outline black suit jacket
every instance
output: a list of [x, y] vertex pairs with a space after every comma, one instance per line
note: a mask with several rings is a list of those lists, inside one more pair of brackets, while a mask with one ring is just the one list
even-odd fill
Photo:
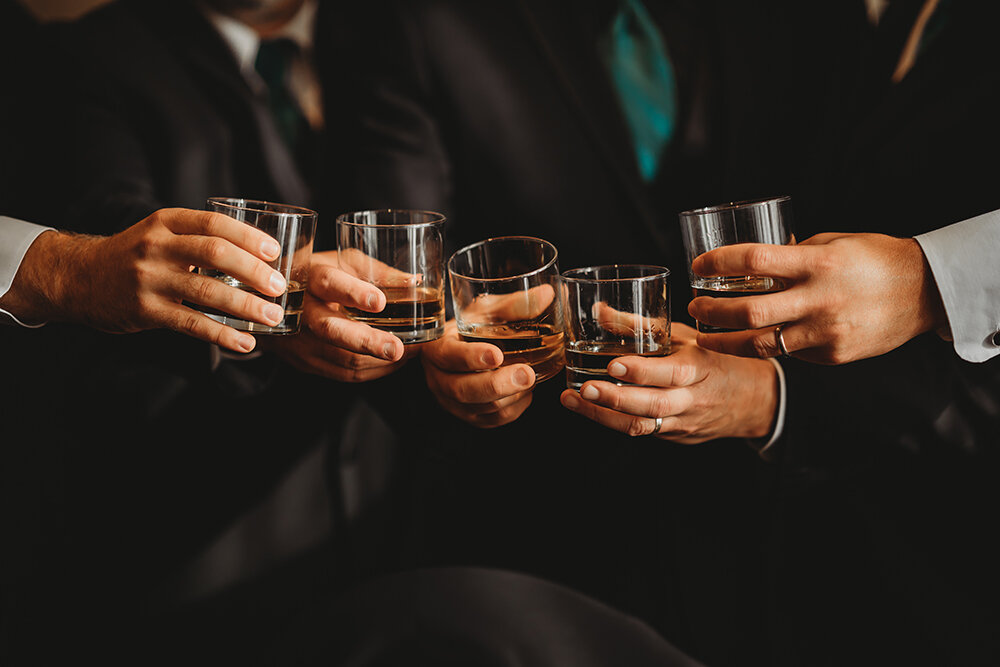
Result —
[[[781, 569], [785, 577], [782, 602], [788, 664], [996, 664], [1000, 654], [995, 630], [1000, 619], [995, 543], [988, 527], [1000, 501], [997, 484], [1000, 443], [1000, 362], [973, 364], [959, 359], [951, 344], [930, 331], [884, 356], [829, 369], [792, 361], [782, 362], [788, 375], [788, 423], [780, 461], [779, 510]], [[892, 3], [858, 68], [852, 68], [831, 87], [828, 122], [820, 126], [815, 159], [805, 170], [812, 182], [802, 190], [799, 223], [803, 238], [819, 231], [869, 231], [908, 237], [1000, 207], [995, 159], [1000, 140], [993, 111], [1000, 99], [1000, 69], [986, 32], [996, 22], [996, 11], [985, 3], [947, 2], [945, 24], [931, 38], [908, 75], [895, 86], [889, 80], [920, 3]]]
[[[178, 609], [172, 585], [188, 564], [240, 517], [264, 501], [283, 476], [338, 429], [342, 401], [331, 384], [295, 372], [266, 353], [257, 359], [211, 365], [209, 344], [165, 331], [116, 336], [76, 327], [50, 325], [36, 332], [4, 330], [5, 408], [45, 428], [33, 445], [50, 456], [27, 467], [24, 474], [43, 480], [28, 490], [43, 497], [43, 514], [26, 528], [38, 543], [36, 558], [24, 574], [19, 616], [33, 632], [71, 634], [90, 648], [105, 643], [96, 627], [123, 625], [122, 636], [133, 637], [173, 627], [178, 646], [191, 646], [187, 613]], [[310, 205], [309, 173], [299, 167], [279, 139], [264, 101], [251, 92], [227, 46], [191, 2], [125, 0], [99, 8], [76, 22], [45, 26], [46, 70], [36, 71], [47, 95], [27, 100], [41, 122], [26, 144], [32, 148], [34, 191], [19, 193], [45, 212], [34, 218], [77, 231], [110, 235], [166, 205], [203, 209], [208, 195], [236, 196]], [[221, 606], [207, 638], [227, 645], [227, 626], [263, 638], [275, 619], [303, 590], [287, 580], [267, 593]], [[310, 574], [309, 593], [333, 570], [324, 565]], [[269, 548], [264, 540], [247, 544], [246, 556]], [[29, 631], [13, 634], [22, 645], [36, 646]], [[259, 645], [245, 642], [235, 646], [253, 654]], [[300, 587], [307, 570], [296, 570]]]
[[[562, 270], [594, 263], [653, 262], [671, 267], [674, 320], [685, 321], [689, 291], [676, 215], [685, 208], [780, 192], [795, 164], [796, 138], [819, 90], [803, 69], [831, 56], [825, 26], [789, 3], [782, 14], [772, 5], [752, 11], [738, 4], [649, 2], [662, 26], [678, 76], [681, 123], [655, 184], [642, 183], [633, 159], [629, 134], [596, 48], [598, 33], [610, 15], [608, 3], [506, 2], [429, 1], [327, 6], [319, 36], [330, 129], [330, 151], [341, 169], [330, 185], [342, 210], [388, 206], [429, 208], [446, 213], [445, 237], [452, 249], [489, 236], [528, 233], [555, 243]], [[404, 455], [415, 468], [407, 509], [415, 508], [405, 564], [475, 563], [520, 569], [570, 585], [641, 616], [692, 655], [711, 665], [765, 663], [766, 560], [759, 541], [766, 531], [761, 484], [770, 473], [744, 441], [722, 441], [686, 448], [652, 439], [631, 439], [567, 412], [557, 402], [565, 381], [561, 374], [535, 387], [532, 406], [515, 422], [493, 430], [475, 429], [444, 413], [427, 393], [419, 368], [411, 365], [406, 405], [395, 395], [371, 398], [397, 426]], [[810, 34], [790, 31], [790, 25], [810, 25]], [[790, 50], [804, 60], [776, 57]]]
[[278, 135], [264, 97], [252, 91], [229, 48], [192, 2], [121, 1], [89, 14], [67, 30], [53, 35], [68, 56], [60, 65], [64, 69], [70, 113], [58, 117], [69, 124], [65, 148], [69, 158], [65, 184], [72, 188], [70, 196], [57, 195], [73, 225], [89, 232], [112, 231], [128, 225], [163, 205], [202, 209], [209, 196], [238, 196], [311, 206], [310, 181], [316, 175], [304, 173]]

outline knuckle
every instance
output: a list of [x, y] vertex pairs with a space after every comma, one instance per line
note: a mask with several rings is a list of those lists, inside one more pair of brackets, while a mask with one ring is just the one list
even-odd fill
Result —
[[[176, 322], [176, 326], [179, 331], [187, 333], [194, 333], [198, 327], [198, 316], [192, 312], [179, 314]], [[212, 337], [213, 342], [219, 342], [221, 335], [221, 330], [217, 330]]]
[[746, 256], [746, 262], [748, 270], [753, 273], [765, 271], [771, 265], [772, 254], [770, 249], [765, 245], [757, 245], [748, 250]]
[[774, 356], [775, 350], [774, 348], [773, 333], [768, 332], [754, 336], [749, 340], [751, 352], [756, 356], [762, 358]]
[[750, 298], [745, 307], [745, 315], [749, 328], [756, 329], [770, 324], [770, 320], [769, 313], [765, 305], [761, 304], [759, 299]]
[[692, 383], [695, 378], [695, 371], [694, 367], [688, 364], [677, 364], [672, 367], [671, 384], [681, 386], [686, 386]]
[[626, 434], [633, 437], [643, 436], [648, 434], [649, 432], [648, 426], [644, 423], [642, 418], [634, 417], [629, 420], [626, 430]]
[[225, 258], [227, 251], [225, 244], [222, 239], [215, 237], [205, 239], [203, 251], [206, 258], [214, 267]]
[[262, 305], [258, 304], [259, 298], [248, 292], [242, 292], [242, 297], [240, 298], [242, 311], [246, 313], [251, 313], [259, 309]]
[[200, 280], [195, 280], [194, 289], [197, 302], [202, 305], [206, 305], [214, 301], [220, 285], [217, 281], [209, 279], [204, 279]]
[[158, 239], [153, 235], [148, 233], [140, 236], [136, 241], [134, 247], [134, 252], [137, 258], [141, 260], [145, 260], [155, 256], [159, 244]]
[[673, 412], [671, 399], [666, 392], [657, 392], [654, 396], [651, 402], [651, 410], [654, 414], [663, 415], [671, 415]]

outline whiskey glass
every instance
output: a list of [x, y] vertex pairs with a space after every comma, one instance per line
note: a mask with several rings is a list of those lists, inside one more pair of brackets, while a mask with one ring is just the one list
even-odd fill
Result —
[[441, 214], [430, 211], [402, 209], [381, 209], [345, 213], [337, 216], [338, 262], [342, 270], [374, 285], [386, 295], [386, 305], [381, 312], [373, 313], [351, 307], [344, 309], [349, 318], [396, 335], [404, 344], [416, 344], [435, 340], [443, 334], [445, 319], [443, 229], [446, 218]]
[[504, 354], [502, 365], [525, 363], [533, 367], [537, 383], [550, 378], [562, 370], [564, 364], [562, 295], [559, 282], [558, 255], [556, 247], [548, 241], [530, 236], [505, 236], [485, 239], [456, 251], [448, 261], [453, 306], [459, 337], [464, 341], [489, 343], [498, 347]]

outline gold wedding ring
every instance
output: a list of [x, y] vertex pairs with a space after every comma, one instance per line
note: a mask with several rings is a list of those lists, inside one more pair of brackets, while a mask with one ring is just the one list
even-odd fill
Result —
[[783, 338], [782, 332], [783, 324], [777, 326], [774, 331], [775, 342], [782, 357], [787, 358], [792, 358], [786, 347]]

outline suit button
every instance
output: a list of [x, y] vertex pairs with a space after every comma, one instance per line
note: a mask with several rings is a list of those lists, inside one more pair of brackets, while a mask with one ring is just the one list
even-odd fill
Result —
[[992, 341], [994, 346], [1000, 347], [1000, 330], [999, 330], [993, 334]]

